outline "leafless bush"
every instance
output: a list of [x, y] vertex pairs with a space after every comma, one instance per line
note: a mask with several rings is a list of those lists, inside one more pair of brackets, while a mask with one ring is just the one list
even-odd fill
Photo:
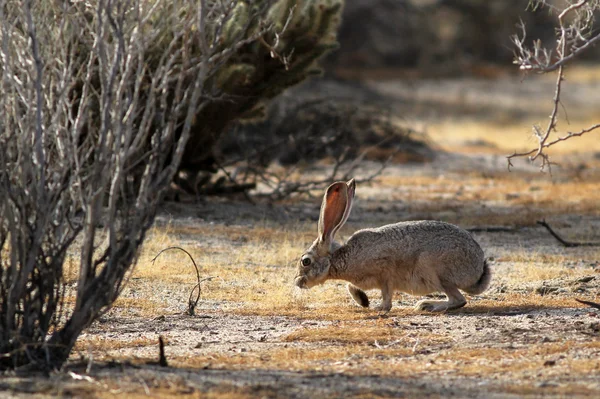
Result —
[[546, 73], [555, 72], [557, 76], [552, 108], [547, 126], [543, 127], [538, 125], [533, 125], [533, 133], [538, 142], [537, 148], [521, 153], [515, 153], [508, 157], [509, 169], [512, 165], [511, 160], [516, 157], [523, 157], [528, 156], [531, 161], [541, 159], [541, 169], [550, 167], [551, 163], [546, 150], [550, 147], [562, 142], [600, 129], [600, 122], [576, 132], [568, 132], [562, 136], [552, 137], [553, 133], [558, 133], [559, 108], [561, 104], [561, 92], [567, 64], [578, 58], [600, 41], [600, 32], [594, 28], [596, 14], [600, 11], [600, 0], [566, 0], [562, 2], [551, 2], [547, 0], [534, 0], [529, 3], [531, 8], [546, 7], [557, 16], [558, 26], [556, 33], [556, 44], [550, 47], [544, 47], [539, 39], [533, 41], [531, 46], [527, 45], [526, 25], [521, 24], [521, 34], [513, 36], [513, 41], [516, 47], [514, 63], [524, 72]]
[[[220, 93], [206, 82], [244, 45], [257, 42], [272, 27], [258, 20], [261, 8], [251, 8], [252, 36], [245, 30], [230, 29], [234, 23], [232, 9], [238, 2], [205, 0], [199, 1], [171, 0], [167, 1], [103, 0], [81, 2], [59, 1], [0, 0], [0, 166], [0, 368], [55, 368], [63, 364], [81, 331], [107, 310], [121, 292], [163, 194], [177, 170], [196, 115]], [[64, 280], [64, 264], [68, 258], [79, 265], [77, 282], [71, 292]]]

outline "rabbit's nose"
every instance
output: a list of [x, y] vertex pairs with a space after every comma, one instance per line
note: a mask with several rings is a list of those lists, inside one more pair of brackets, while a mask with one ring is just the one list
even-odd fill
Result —
[[307, 288], [306, 285], [307, 281], [306, 277], [301, 276], [297, 276], [294, 282], [296, 286], [303, 289]]

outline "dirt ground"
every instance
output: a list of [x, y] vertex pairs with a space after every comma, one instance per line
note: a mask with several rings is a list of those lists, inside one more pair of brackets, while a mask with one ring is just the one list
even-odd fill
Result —
[[[486, 131], [436, 137], [435, 129], [445, 125], [436, 113], [436, 122], [428, 129], [441, 152], [432, 163], [389, 166], [374, 182], [357, 187], [357, 200], [347, 224], [340, 233], [341, 241], [359, 228], [406, 220], [441, 219], [471, 230], [489, 258], [494, 275], [491, 288], [481, 295], [469, 297], [467, 307], [442, 314], [428, 314], [411, 308], [420, 298], [398, 292], [391, 311], [385, 314], [357, 307], [346, 293], [344, 282], [330, 282], [303, 292], [292, 286], [297, 259], [315, 236], [321, 195], [273, 204], [209, 198], [194, 204], [165, 204], [128, 285], [115, 307], [82, 335], [67, 367], [45, 379], [38, 376], [5, 376], [0, 381], [2, 397], [101, 397], [320, 398], [457, 397], [482, 398], [539, 397], [600, 397], [600, 310], [578, 303], [575, 298], [600, 301], [600, 246], [564, 247], [535, 221], [544, 219], [565, 238], [572, 241], [600, 241], [600, 211], [597, 200], [600, 178], [597, 139], [556, 155], [552, 177], [524, 161], [517, 162], [513, 171], [508, 173], [504, 156], [510, 153], [510, 144], [499, 146], [502, 127], [486, 120]], [[194, 316], [186, 314], [188, 296], [197, 279], [189, 258], [175, 250], [163, 254], [156, 263], [150, 262], [160, 248], [179, 246], [193, 254], [203, 278], [202, 296]], [[165, 354], [170, 367], [158, 366], [158, 336], [166, 340]], [[304, 173], [322, 174], [330, 166], [318, 164]], [[365, 163], [359, 173], [368, 173], [378, 165]], [[368, 292], [375, 306], [380, 300], [379, 292]], [[528, 125], [522, 121], [522, 130], [527, 136]]]

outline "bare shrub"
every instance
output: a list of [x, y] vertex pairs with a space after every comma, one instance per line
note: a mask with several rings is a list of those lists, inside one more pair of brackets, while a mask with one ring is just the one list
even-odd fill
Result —
[[[82, 330], [107, 311], [121, 292], [138, 255], [138, 249], [154, 219], [158, 204], [178, 169], [194, 127], [209, 121], [222, 102], [236, 100], [223, 97], [228, 87], [244, 85], [247, 72], [258, 66], [239, 62], [242, 49], [257, 48], [292, 74], [284, 78], [281, 72], [272, 76], [282, 80], [278, 85], [251, 75], [260, 92], [246, 91], [256, 96], [219, 118], [222, 124], [256, 108], [264, 98], [268, 98], [307, 76], [319, 52], [297, 57], [299, 65], [289, 60], [291, 49], [280, 40], [289, 21], [294, 2], [224, 0], [166, 1], [104, 0], [80, 2], [58, 1], [0, 0], [0, 67], [2, 78], [0, 97], [0, 363], [0, 369], [53, 368], [62, 366]], [[339, 1], [307, 1], [302, 13], [317, 9], [334, 15]], [[79, 265], [76, 285], [68, 285], [63, 278], [66, 261]], [[332, 27], [317, 32], [331, 35]]]
[[577, 132], [568, 132], [562, 135], [558, 135], [559, 108], [561, 104], [561, 93], [567, 64], [579, 58], [595, 46], [600, 40], [600, 33], [594, 27], [595, 19], [600, 9], [600, 0], [568, 0], [559, 2], [544, 0], [533, 0], [528, 4], [534, 9], [546, 7], [557, 17], [558, 27], [555, 32], [556, 40], [555, 44], [549, 47], [545, 47], [540, 39], [533, 40], [531, 46], [527, 45], [527, 29], [524, 23], [520, 25], [521, 33], [513, 37], [513, 41], [516, 47], [514, 63], [518, 65], [521, 71], [539, 73], [556, 73], [556, 82], [553, 103], [548, 123], [545, 127], [533, 125], [533, 134], [538, 142], [537, 148], [521, 153], [515, 153], [508, 157], [509, 169], [512, 165], [511, 160], [516, 157], [528, 157], [532, 162], [541, 158], [540, 169], [552, 166], [546, 149], [562, 142], [600, 129], [600, 123], [594, 124]]
[[[299, 95], [279, 101], [271, 107], [269, 118], [265, 122], [257, 124], [239, 124], [227, 134], [221, 142], [223, 151], [230, 155], [227, 164], [231, 168], [230, 179], [240, 186], [260, 187], [261, 191], [256, 195], [273, 200], [281, 200], [288, 197], [309, 194], [314, 190], [322, 190], [333, 181], [354, 178], [359, 182], [367, 182], [378, 176], [390, 162], [426, 162], [434, 157], [433, 151], [416, 131], [397, 122], [378, 104], [338, 99], [328, 96], [317, 96], [303, 97]], [[329, 173], [321, 178], [305, 176], [303, 172], [310, 169], [319, 159], [332, 164]], [[379, 166], [370, 174], [358, 173], [363, 160], [378, 162]], [[274, 161], [284, 168], [271, 167]], [[264, 134], [258, 135], [258, 130]]]

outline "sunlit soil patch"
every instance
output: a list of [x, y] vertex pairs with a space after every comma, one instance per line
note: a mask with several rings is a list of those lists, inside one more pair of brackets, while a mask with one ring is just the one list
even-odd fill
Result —
[[[72, 392], [82, 395], [87, 395], [103, 399], [113, 399], [125, 395], [129, 398], [136, 399], [145, 399], [152, 397], [170, 399], [240, 399], [273, 398], [282, 397], [282, 390], [277, 387], [262, 385], [258, 380], [255, 385], [243, 386], [232, 383], [208, 384], [199, 390], [192, 388], [182, 377], [169, 375], [165, 378], [158, 375], [154, 377], [147, 376], [134, 378], [130, 377], [117, 379], [113, 377], [101, 390], [97, 388]], [[374, 392], [366, 387], [353, 392], [344, 392], [343, 398], [356, 399], [381, 399], [398, 397], [394, 393], [389, 394]], [[329, 393], [319, 392], [318, 397], [324, 399], [336, 399], [340, 397], [340, 393]], [[428, 395], [427, 397], [433, 399], [441, 397], [437, 395]]]

